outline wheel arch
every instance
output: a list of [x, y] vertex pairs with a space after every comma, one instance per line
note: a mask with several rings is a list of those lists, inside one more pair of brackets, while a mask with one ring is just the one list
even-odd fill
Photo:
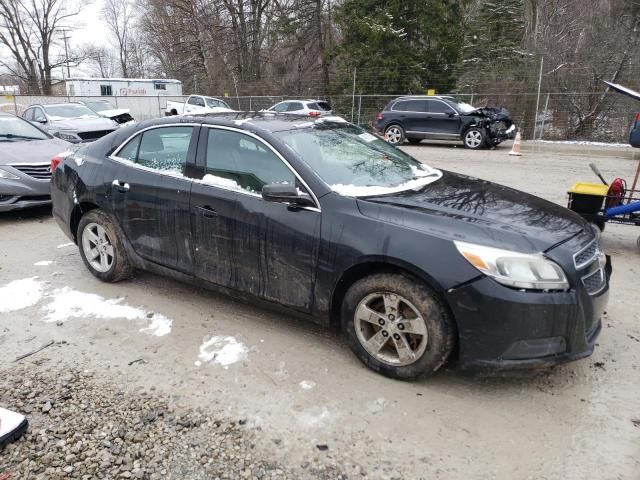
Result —
[[80, 202], [74, 206], [70, 216], [70, 231], [72, 235], [75, 242], [77, 243], [77, 232], [78, 226], [82, 217], [87, 213], [92, 210], [100, 208], [99, 206], [92, 202]]
[[448, 309], [452, 319], [454, 318], [442, 294], [443, 290], [442, 286], [432, 277], [422, 270], [400, 259], [385, 257], [372, 256], [365, 258], [350, 267], [343, 272], [333, 288], [330, 307], [330, 323], [333, 328], [341, 328], [341, 308], [344, 297], [349, 288], [357, 281], [368, 276], [381, 273], [398, 273], [408, 275], [418, 279], [424, 283], [438, 295], [444, 306]]

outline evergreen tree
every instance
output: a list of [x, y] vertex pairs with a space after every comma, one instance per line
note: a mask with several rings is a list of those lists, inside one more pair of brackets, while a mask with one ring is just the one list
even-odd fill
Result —
[[356, 87], [358, 91], [370, 93], [425, 93], [426, 88], [434, 88], [441, 92], [448, 91], [455, 85], [455, 75], [453, 66], [457, 63], [462, 41], [462, 16], [459, 2], [451, 0], [346, 0], [336, 11], [335, 19], [342, 36], [342, 41], [336, 51], [339, 85], [344, 91], [350, 88], [354, 67], [357, 71]]

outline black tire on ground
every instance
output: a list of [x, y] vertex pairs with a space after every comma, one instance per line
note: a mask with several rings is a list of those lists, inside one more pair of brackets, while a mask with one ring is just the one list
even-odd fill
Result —
[[[376, 274], [359, 280], [350, 287], [344, 298], [341, 311], [342, 326], [345, 332], [350, 348], [363, 363], [373, 370], [388, 377], [404, 380], [408, 380], [434, 373], [446, 362], [453, 349], [456, 336], [455, 325], [441, 301], [433, 291], [420, 281], [411, 275], [395, 274]], [[426, 349], [409, 364], [397, 366], [375, 357], [366, 350], [358, 336], [355, 318], [358, 305], [376, 293], [381, 293], [401, 296], [415, 306], [424, 321], [427, 334]], [[361, 328], [377, 328], [377, 326], [361, 322]], [[379, 350], [392, 349], [397, 350], [396, 346], [386, 344]], [[389, 336], [387, 342], [397, 343]], [[385, 328], [390, 328], [388, 323], [386, 327], [381, 327], [376, 333]], [[398, 311], [398, 319], [404, 317]], [[411, 341], [412, 335], [404, 337]]]
[[420, 143], [422, 139], [416, 138], [408, 138], [409, 143], [414, 144], [418, 144]]
[[396, 124], [393, 124], [388, 126], [385, 130], [385, 137], [388, 143], [395, 145], [399, 145], [403, 144], [406, 138], [404, 130], [401, 126]]
[[[103, 281], [113, 283], [118, 282], [130, 277], [134, 272], [134, 268], [129, 260], [118, 230], [110, 216], [101, 210], [95, 209], [85, 214], [81, 219], [78, 226], [77, 235], [77, 240], [80, 253], [83, 261], [85, 265], [94, 276]], [[108, 270], [104, 272], [99, 271], [95, 269], [87, 258], [83, 246], [83, 237], [85, 233], [85, 228], [90, 224], [96, 224], [104, 228], [109, 242], [113, 248], [112, 264]]]
[[596, 227], [602, 232], [605, 230], [606, 222], [602, 220], [597, 221], [593, 222]]
[[484, 129], [476, 127], [472, 127], [465, 131], [462, 137], [463, 142], [465, 147], [469, 149], [480, 149], [485, 145], [486, 141], [486, 133]]

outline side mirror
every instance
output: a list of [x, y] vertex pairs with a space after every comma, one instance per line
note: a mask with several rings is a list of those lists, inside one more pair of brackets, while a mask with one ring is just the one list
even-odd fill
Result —
[[297, 206], [304, 207], [310, 206], [314, 208], [315, 204], [313, 200], [309, 195], [298, 190], [295, 185], [274, 183], [272, 184], [264, 185], [262, 189], [262, 198], [266, 201], [284, 203], [286, 203]]
[[458, 116], [459, 115], [455, 112], [451, 111], [447, 113], [447, 115], [450, 119], [451, 118]]

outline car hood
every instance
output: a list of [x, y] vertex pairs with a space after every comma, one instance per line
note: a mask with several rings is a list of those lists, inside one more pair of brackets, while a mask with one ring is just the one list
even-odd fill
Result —
[[111, 119], [100, 117], [95, 118], [91, 117], [89, 118], [66, 119], [60, 120], [51, 120], [51, 125], [57, 129], [64, 130], [84, 132], [91, 131], [115, 129], [116, 127]]
[[376, 197], [358, 198], [358, 206], [364, 215], [427, 232], [436, 236], [528, 253], [545, 251], [589, 228], [589, 224], [578, 215], [565, 208], [535, 196], [501, 185], [443, 170], [443, 177], [419, 191], [411, 191]]
[[108, 110], [104, 110], [99, 112], [99, 116], [100, 115], [107, 118], [113, 118], [119, 116], [119, 115], [128, 114], [130, 113], [130, 109], [112, 109]]
[[20, 141], [2, 142], [2, 155], [0, 155], [0, 165], [30, 164], [35, 163], [47, 163], [51, 161], [52, 157], [68, 149], [71, 145], [71, 143], [55, 138], [54, 139], [40, 140]]

